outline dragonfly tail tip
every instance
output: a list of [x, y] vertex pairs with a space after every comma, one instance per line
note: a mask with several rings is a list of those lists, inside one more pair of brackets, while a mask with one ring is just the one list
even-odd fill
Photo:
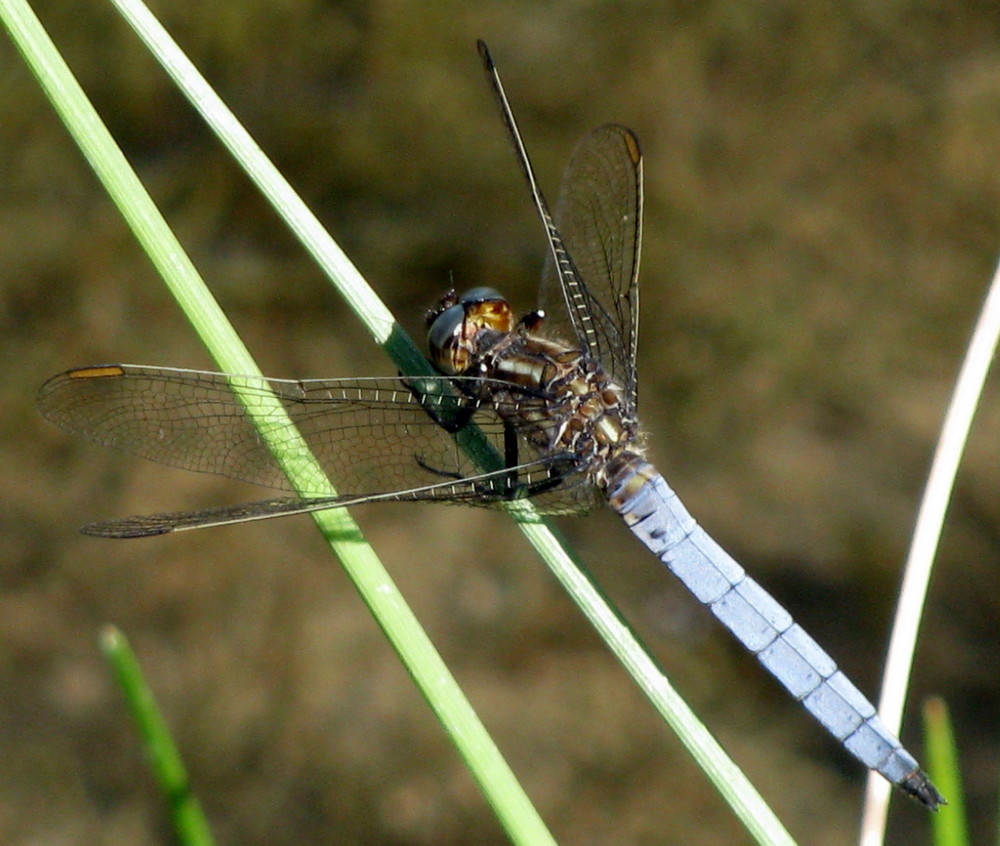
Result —
[[919, 801], [931, 810], [936, 812], [943, 805], [948, 805], [947, 801], [933, 784], [928, 776], [921, 769], [916, 769], [908, 775], [900, 785], [904, 791]]

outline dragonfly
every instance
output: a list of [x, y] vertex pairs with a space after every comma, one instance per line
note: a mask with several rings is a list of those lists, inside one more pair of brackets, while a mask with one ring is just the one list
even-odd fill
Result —
[[[563, 329], [541, 308], [515, 319], [511, 306], [496, 289], [481, 286], [459, 295], [449, 291], [428, 313], [428, 344], [437, 375], [421, 377], [285, 380], [131, 364], [91, 365], [59, 374], [42, 385], [37, 402], [43, 417], [71, 433], [162, 464], [239, 479], [292, 494], [245, 504], [109, 520], [82, 527], [86, 534], [115, 538], [143, 537], [372, 502], [433, 501], [505, 508], [525, 499], [545, 514], [581, 514], [606, 501], [639, 540], [667, 567], [852, 756], [933, 810], [946, 802], [913, 757], [880, 719], [875, 708], [800, 625], [695, 521], [662, 476], [644, 457], [637, 417], [638, 278], [643, 202], [642, 154], [635, 134], [620, 125], [603, 125], [584, 137], [570, 158], [553, 216], [536, 178], [494, 62], [483, 41], [478, 49], [508, 134], [547, 237], [549, 293], [564, 322]], [[310, 454], [343, 493], [293, 489], [270, 451], [265, 427], [280, 431], [293, 425]]]

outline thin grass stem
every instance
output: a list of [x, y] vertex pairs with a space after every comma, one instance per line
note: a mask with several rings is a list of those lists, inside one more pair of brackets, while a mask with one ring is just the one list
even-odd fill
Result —
[[[1000, 338], [1000, 265], [991, 280], [986, 298], [973, 332], [946, 415], [919, 511], [904, 574], [883, 677], [879, 713], [886, 726], [898, 736], [901, 727], [903, 707], [908, 689], [914, 653], [931, 573], [960, 461]], [[884, 841], [890, 791], [888, 783], [869, 773], [860, 836], [860, 846], [877, 846]]]
[[133, 651], [125, 636], [117, 628], [109, 626], [101, 633], [101, 648], [112, 670], [133, 720], [140, 732], [151, 768], [160, 791], [165, 800], [177, 840], [184, 846], [213, 846], [214, 840], [199, 801], [193, 792], [185, 767], [149, 684]]

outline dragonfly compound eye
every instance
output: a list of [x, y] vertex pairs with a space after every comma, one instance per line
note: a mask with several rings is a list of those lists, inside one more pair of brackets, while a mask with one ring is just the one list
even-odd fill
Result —
[[428, 344], [432, 361], [441, 372], [449, 375], [462, 373], [470, 366], [474, 357], [482, 351], [479, 333], [484, 330], [500, 333], [510, 333], [515, 326], [510, 306], [498, 291], [484, 286], [465, 292], [458, 300], [456, 304], [444, 309], [432, 322], [428, 334]]
[[441, 372], [450, 375], [457, 374], [465, 370], [468, 365], [469, 352], [468, 345], [464, 338], [465, 310], [464, 305], [456, 304], [446, 309], [433, 320], [428, 332], [428, 344], [431, 360]]

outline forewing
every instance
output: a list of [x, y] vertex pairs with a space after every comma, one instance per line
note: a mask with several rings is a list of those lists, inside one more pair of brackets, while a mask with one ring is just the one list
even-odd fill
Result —
[[[503, 467], [504, 435], [502, 422], [492, 407], [472, 408], [467, 425], [464, 416], [475, 403], [455, 389], [455, 381], [442, 377], [421, 378], [415, 393], [400, 379], [274, 380], [199, 371], [131, 365], [114, 365], [70, 370], [46, 382], [39, 391], [38, 406], [44, 417], [67, 431], [118, 450], [177, 468], [220, 475], [281, 490], [292, 490], [249, 414], [230, 386], [235, 381], [250, 399], [272, 392], [346, 502], [423, 488], [419, 494], [395, 499], [428, 499], [495, 506], [501, 498], [497, 476], [481, 478], [490, 471], [505, 470], [507, 483], [540, 491], [539, 503], [546, 511], [576, 513], [592, 500], [588, 487], [566, 462], [536, 453], [520, 438], [517, 461], [525, 466], [512, 473]], [[440, 424], [462, 423], [454, 434]], [[568, 484], [556, 484], [555, 476], [566, 475]], [[463, 447], [469, 447], [477, 457], [471, 459]]]

